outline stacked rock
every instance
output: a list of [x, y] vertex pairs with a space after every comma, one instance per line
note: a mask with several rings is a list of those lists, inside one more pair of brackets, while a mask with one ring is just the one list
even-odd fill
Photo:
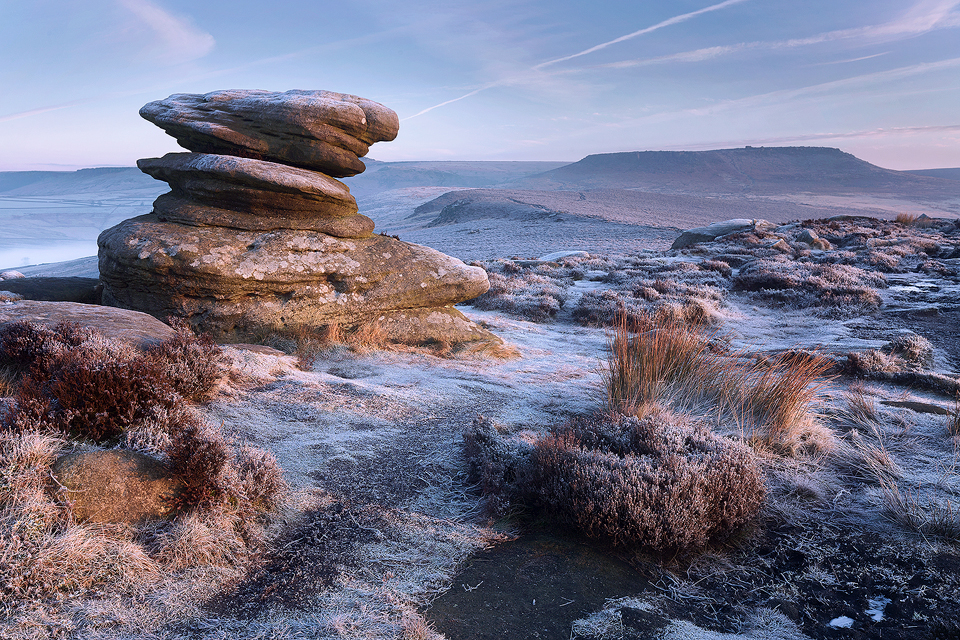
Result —
[[234, 90], [197, 95], [179, 93], [144, 106], [139, 113], [175, 137], [191, 153], [178, 153], [137, 161], [140, 170], [171, 185], [171, 191], [156, 199], [152, 213], [128, 220], [101, 233], [99, 259], [104, 304], [144, 311], [160, 318], [180, 317], [223, 340], [241, 340], [283, 328], [310, 329], [335, 324], [348, 327], [376, 321], [391, 339], [407, 343], [454, 342], [497, 339], [464, 317], [451, 305], [478, 296], [489, 288], [485, 272], [432, 249], [373, 234], [374, 221], [361, 214], [346, 185], [336, 179], [363, 172], [362, 157], [373, 143], [395, 139], [399, 125], [397, 114], [382, 105], [356, 96], [323, 91], [277, 92]]

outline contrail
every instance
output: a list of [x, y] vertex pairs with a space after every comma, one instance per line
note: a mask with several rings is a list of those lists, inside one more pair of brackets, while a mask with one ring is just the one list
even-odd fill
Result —
[[479, 88], [461, 96], [438, 104], [427, 108], [417, 113], [402, 119], [404, 121], [417, 117], [438, 108], [464, 99], [472, 96], [480, 92], [498, 85], [499, 83], [494, 83]]
[[[571, 55], [547, 61], [534, 66], [531, 70], [537, 71], [547, 66], [585, 55], [623, 41], [631, 39], [674, 24], [682, 22], [701, 14], [717, 10], [747, 1], [748, 0], [724, 0], [723, 2], [695, 11], [673, 17], [651, 26]], [[403, 118], [404, 121], [417, 117], [435, 109], [470, 97], [487, 89], [506, 84], [509, 80], [502, 80], [479, 88], [461, 96], [427, 108], [413, 115]]]
[[535, 71], [547, 66], [592, 53], [610, 46], [660, 29], [664, 27], [683, 22], [701, 14], [714, 11], [747, 1], [748, 0], [725, 0], [725, 1], [702, 9], [673, 17], [651, 26], [620, 37], [604, 43], [599, 44], [577, 53], [544, 62], [535, 66]]

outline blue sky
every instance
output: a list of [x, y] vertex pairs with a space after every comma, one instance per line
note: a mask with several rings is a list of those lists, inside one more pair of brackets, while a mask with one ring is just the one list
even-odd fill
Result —
[[616, 1], [520, 0], [355, 0], [331, 3], [321, 0], [83, 0], [0, 1], [0, 170], [57, 169], [134, 164], [135, 159], [177, 150], [174, 140], [136, 114], [142, 104], [178, 92], [200, 93], [225, 88], [328, 89], [372, 98], [398, 111], [402, 123], [397, 141], [375, 145], [370, 156], [382, 160], [575, 160], [594, 152], [725, 148], [748, 145], [833, 145], [889, 169], [960, 167], [960, 0], [728, 0]]

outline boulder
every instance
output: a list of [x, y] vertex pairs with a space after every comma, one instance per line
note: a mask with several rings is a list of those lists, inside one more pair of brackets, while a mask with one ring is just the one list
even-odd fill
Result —
[[733, 219], [711, 224], [705, 227], [696, 228], [684, 231], [672, 244], [671, 249], [679, 249], [703, 242], [711, 242], [722, 236], [734, 233], [742, 232], [755, 231], [760, 223], [769, 224], [764, 221], [745, 219]]
[[0, 272], [0, 281], [5, 280], [21, 279], [25, 277], [23, 273], [13, 270], [7, 270]]
[[176, 497], [181, 485], [166, 463], [143, 453], [124, 449], [101, 451], [87, 451], [68, 454], [59, 458], [52, 467], [52, 475], [65, 490], [67, 499], [71, 502], [75, 518], [80, 522], [140, 524], [146, 521], [167, 518], [173, 515], [171, 500]]
[[357, 204], [346, 185], [335, 179], [318, 172], [284, 166], [276, 163], [221, 155], [192, 153], [170, 153], [160, 158], [139, 159], [137, 165], [144, 172], [171, 185], [174, 194], [199, 203], [246, 213], [268, 216], [279, 213], [285, 217], [340, 217], [356, 215]]
[[287, 327], [319, 327], [334, 323], [356, 326], [392, 312], [448, 307], [479, 295], [490, 288], [485, 271], [429, 248], [378, 235], [363, 239], [343, 239], [316, 232], [289, 230], [258, 232], [211, 227], [202, 228], [161, 222], [152, 214], [124, 221], [100, 235], [100, 265], [104, 304], [140, 309], [159, 318], [178, 316], [223, 340], [242, 341], [265, 330]]
[[400, 127], [396, 113], [381, 104], [352, 95], [325, 91], [288, 91], [283, 93], [252, 90], [224, 90], [203, 94], [174, 94], [166, 99], [149, 103], [140, 110], [140, 115], [175, 137], [180, 145], [192, 151], [261, 159], [323, 172], [334, 177], [357, 175], [366, 167], [360, 160], [374, 142], [394, 140]]
[[269, 215], [251, 214], [218, 207], [199, 204], [187, 199], [181, 198], [171, 193], [166, 193], [157, 198], [154, 204], [154, 211], [160, 220], [196, 226], [218, 226], [251, 231], [267, 231], [277, 229], [291, 229], [316, 231], [343, 238], [363, 238], [372, 236], [374, 228], [374, 221], [360, 213], [344, 217], [291, 217], [273, 214]]
[[173, 329], [156, 318], [141, 312], [103, 306], [65, 302], [54, 302], [22, 300], [0, 304], [0, 327], [19, 321], [30, 322], [52, 326], [62, 322], [74, 322], [83, 326], [98, 330], [110, 339], [126, 343], [132, 346], [143, 349], [173, 337], [175, 333]]

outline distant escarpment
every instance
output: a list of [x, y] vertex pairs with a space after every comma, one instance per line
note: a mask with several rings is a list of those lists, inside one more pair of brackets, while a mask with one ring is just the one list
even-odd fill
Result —
[[523, 189], [586, 189], [617, 188], [640, 189], [670, 193], [763, 194], [801, 192], [820, 193], [920, 193], [953, 197], [960, 195], [956, 182], [942, 177], [890, 170], [868, 163], [838, 149], [821, 147], [746, 147], [746, 148], [703, 151], [647, 151], [589, 155], [580, 161], [536, 175], [517, 180], [512, 184]]
[[281, 329], [308, 330], [336, 324], [347, 327], [376, 322], [393, 341], [419, 343], [437, 341], [453, 343], [494, 338], [451, 306], [485, 292], [489, 286], [485, 272], [432, 249], [373, 234], [374, 221], [358, 212], [357, 204], [346, 185], [336, 179], [364, 171], [363, 157], [374, 142], [394, 140], [400, 124], [395, 113], [382, 105], [356, 96], [322, 91], [275, 92], [234, 90], [197, 95], [180, 93], [144, 106], [141, 115], [170, 133], [191, 152], [139, 160], [140, 170], [169, 184], [172, 190], [156, 199], [152, 214], [129, 219], [100, 234], [99, 264], [105, 304], [144, 311], [162, 319], [174, 315], [223, 340], [243, 340]]

